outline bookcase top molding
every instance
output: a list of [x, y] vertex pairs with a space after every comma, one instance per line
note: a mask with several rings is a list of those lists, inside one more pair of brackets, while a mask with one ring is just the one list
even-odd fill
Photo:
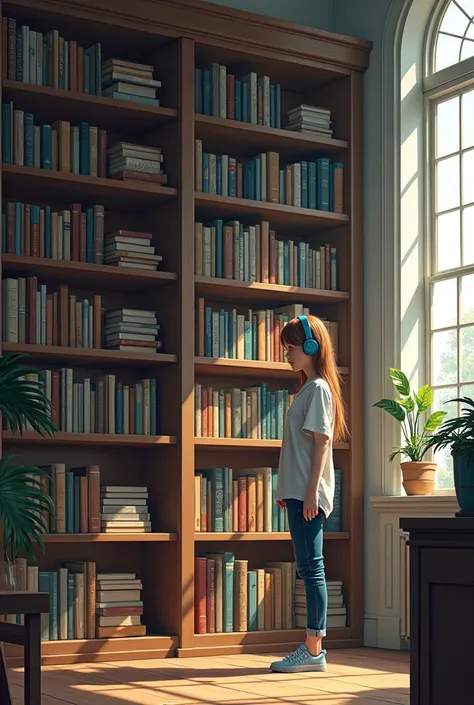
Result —
[[16, 14], [24, 10], [39, 16], [43, 13], [51, 13], [73, 18], [90, 20], [92, 11], [94, 20], [123, 27], [130, 31], [134, 30], [171, 38], [186, 37], [205, 44], [229, 47], [233, 44], [240, 52], [244, 44], [249, 53], [296, 62], [316, 62], [321, 66], [350, 70], [365, 70], [368, 66], [372, 42], [316, 29], [244, 11], [227, 8], [202, 0], [134, 0], [133, 4], [126, 0], [78, 0], [66, 3], [61, 0], [16, 0], [4, 3], [5, 12], [8, 7]]

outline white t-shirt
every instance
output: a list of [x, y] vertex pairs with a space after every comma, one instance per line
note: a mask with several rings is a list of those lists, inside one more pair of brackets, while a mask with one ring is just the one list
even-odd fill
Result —
[[330, 389], [326, 381], [321, 378], [316, 378], [306, 382], [296, 395], [287, 413], [279, 462], [276, 500], [297, 499], [303, 501], [310, 477], [314, 448], [314, 432], [326, 435], [329, 439], [329, 448], [324, 469], [319, 486], [319, 506], [327, 518], [333, 509], [335, 483], [332, 442], [334, 430], [334, 406]]

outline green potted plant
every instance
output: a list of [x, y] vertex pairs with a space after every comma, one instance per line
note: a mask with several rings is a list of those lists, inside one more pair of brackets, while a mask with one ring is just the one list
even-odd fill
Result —
[[460, 508], [458, 516], [474, 516], [474, 400], [468, 397], [452, 399], [451, 402], [459, 402], [464, 405], [461, 410], [461, 415], [445, 420], [431, 440], [430, 445], [434, 451], [450, 447], [453, 460], [454, 483], [457, 500]]
[[384, 410], [400, 423], [403, 443], [399, 446], [393, 447], [389, 459], [391, 463], [399, 455], [407, 460], [400, 461], [400, 466], [402, 474], [402, 483], [407, 495], [428, 495], [432, 493], [435, 483], [436, 463], [424, 459], [431, 445], [433, 432], [440, 426], [447, 412], [441, 411], [434, 412], [424, 421], [424, 417], [433, 402], [433, 389], [428, 385], [424, 385], [417, 391], [412, 390], [408, 378], [401, 370], [390, 368], [390, 375], [393, 383], [400, 396], [395, 399], [382, 399], [373, 405]]
[[[44, 545], [40, 536], [47, 531], [45, 515], [50, 514], [55, 510], [51, 497], [41, 489], [41, 476], [44, 472], [36, 466], [19, 464], [14, 463], [15, 456], [8, 455], [0, 459], [0, 589], [14, 589], [15, 585], [12, 564], [21, 552], [26, 553], [27, 557], [34, 560], [33, 542], [37, 543], [44, 552]], [[7, 420], [11, 430], [20, 434], [29, 427], [43, 436], [47, 435], [52, 436], [57, 429], [51, 418], [51, 405], [43, 390], [41, 383], [27, 378], [28, 375], [36, 374], [37, 370], [24, 364], [24, 355], [12, 354], [0, 356], [0, 412], [3, 418]]]

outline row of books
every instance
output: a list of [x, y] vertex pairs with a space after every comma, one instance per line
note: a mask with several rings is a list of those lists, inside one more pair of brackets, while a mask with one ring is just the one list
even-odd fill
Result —
[[[25, 558], [16, 558], [14, 567], [16, 582], [16, 589], [34, 592], [47, 592], [50, 596], [50, 611], [41, 615], [41, 641], [146, 636], [146, 627], [140, 623], [143, 612], [142, 583], [135, 573], [115, 572], [98, 572], [96, 563], [92, 561], [68, 562], [61, 566], [47, 571], [40, 570], [37, 566], [29, 566]], [[22, 623], [23, 615], [8, 615], [6, 621], [13, 623]]]
[[17, 23], [16, 19], [3, 17], [3, 36], [6, 40], [3, 46], [4, 77], [9, 79], [37, 85], [125, 100], [131, 100], [152, 105], [159, 105], [155, 90], [161, 86], [161, 82], [153, 79], [153, 66], [114, 58], [102, 63], [102, 48], [100, 43], [96, 43], [87, 48], [78, 45], [76, 41], [67, 39], [61, 35], [58, 29], [53, 29], [45, 34], [26, 25]]
[[42, 488], [53, 500], [55, 507], [54, 516], [46, 512], [43, 514], [47, 532], [56, 534], [111, 533], [146, 533], [151, 531], [151, 525], [147, 499], [148, 495], [147, 487], [133, 486], [101, 485], [100, 466], [94, 465], [67, 468], [65, 463], [58, 462], [50, 465], [41, 467], [42, 473], [40, 480]]
[[294, 562], [268, 562], [264, 567], [250, 568], [248, 559], [236, 559], [234, 554], [230, 552], [222, 553], [210, 553], [195, 558], [195, 632], [199, 634], [205, 633], [238, 632], [295, 628], [294, 596], [296, 575]]
[[285, 285], [327, 290], [337, 290], [338, 284], [337, 249], [329, 244], [311, 247], [307, 242], [290, 239], [278, 239], [275, 231], [270, 228], [270, 223], [264, 220], [252, 225], [236, 220], [225, 222], [221, 219], [216, 219], [209, 222], [195, 222], [195, 275], [202, 276]]
[[2, 58], [6, 73], [6, 78], [32, 84], [39, 85], [91, 94], [100, 95], [101, 90], [101, 43], [96, 43], [87, 48], [78, 45], [76, 41], [69, 41], [59, 33], [59, 29], [53, 29], [44, 34], [25, 24], [20, 24], [15, 18], [3, 17], [3, 37], [7, 39], [3, 46]]
[[210, 67], [195, 69], [195, 112], [201, 114], [271, 127], [281, 128], [281, 84], [273, 84], [268, 76], [258, 76], [256, 72], [250, 72], [238, 77], [229, 71], [225, 65], [214, 62]]
[[[83, 206], [77, 202], [58, 212], [49, 205], [42, 206], [18, 201], [8, 201], [3, 203], [2, 212], [2, 253], [100, 264], [104, 264], [104, 216], [105, 210], [103, 205]], [[120, 235], [122, 231], [114, 231], [109, 237]]]
[[195, 437], [237, 438], [281, 440], [283, 436], [284, 423], [287, 411], [295, 396], [286, 389], [268, 391], [266, 383], [259, 384], [245, 389], [217, 389], [196, 383], [194, 387], [195, 413]]
[[77, 125], [71, 125], [68, 121], [58, 120], [52, 124], [35, 125], [33, 114], [15, 108], [11, 101], [2, 103], [2, 156], [4, 164], [38, 168], [66, 173], [105, 177], [107, 170], [106, 158], [107, 152], [107, 136], [106, 131], [83, 121]]
[[332, 162], [326, 157], [315, 158], [284, 165], [280, 163], [280, 155], [276, 152], [261, 153], [242, 161], [228, 155], [218, 155], [203, 151], [202, 140], [197, 139], [195, 150], [195, 191], [200, 192], [305, 208], [338, 213], [343, 213], [343, 175], [344, 165], [340, 162]]
[[[238, 470], [226, 467], [195, 470], [195, 532], [284, 532], [289, 530], [286, 510], [278, 506], [275, 501], [277, 486], [278, 469], [265, 467], [247, 468]], [[324, 523], [324, 532], [340, 532], [342, 528], [342, 470], [335, 467], [335, 490], [333, 511]]]
[[[197, 316], [196, 347], [197, 355], [203, 357], [278, 362], [286, 362], [285, 351], [280, 339], [281, 331], [288, 321], [300, 315], [309, 315], [309, 309], [301, 304], [292, 304], [274, 309], [263, 309], [255, 311], [250, 308], [244, 313], [239, 313], [237, 309], [217, 308], [215, 304], [208, 306], [203, 298], [197, 298]], [[336, 359], [338, 358], [338, 322], [323, 319], [332, 340]]]
[[105, 312], [101, 295], [94, 295], [81, 301], [75, 294], [70, 294], [68, 284], [49, 287], [45, 284], [38, 284], [37, 277], [26, 277], [12, 278], [8, 277], [2, 280], [3, 291], [2, 304], [2, 340], [6, 342], [94, 349], [105, 349], [156, 353], [162, 344], [159, 340], [160, 326], [153, 311], [137, 309], [115, 309]]
[[[155, 379], [145, 379], [129, 384], [117, 381], [115, 374], [100, 375], [95, 380], [76, 373], [70, 367], [52, 370], [46, 368], [40, 372], [25, 376], [24, 379], [41, 383], [45, 393], [52, 405], [52, 419], [60, 431], [71, 433], [100, 433], [126, 435], [156, 435], [158, 426], [157, 384]], [[27, 430], [33, 429], [27, 423]]]
[[284, 509], [279, 508], [275, 501], [278, 468], [256, 468], [237, 470], [230, 468], [210, 468], [195, 471], [195, 532], [281, 532], [288, 531], [287, 515]]
[[[296, 576], [295, 564], [291, 562], [267, 562], [264, 567], [250, 568], [248, 559], [236, 559], [232, 552], [211, 553], [195, 558], [195, 634], [214, 633], [264, 631], [283, 629], [306, 628], [306, 602], [303, 581]], [[328, 580], [328, 605], [327, 628], [338, 628], [346, 626], [346, 609], [344, 605], [341, 580]]]

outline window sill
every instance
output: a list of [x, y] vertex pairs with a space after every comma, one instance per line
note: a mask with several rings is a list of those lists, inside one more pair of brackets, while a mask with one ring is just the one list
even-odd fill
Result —
[[453, 515], [458, 511], [459, 507], [455, 494], [436, 494], [425, 496], [389, 496], [371, 497], [370, 501], [375, 510], [379, 513], [388, 513], [399, 514], [408, 513], [411, 515]]

